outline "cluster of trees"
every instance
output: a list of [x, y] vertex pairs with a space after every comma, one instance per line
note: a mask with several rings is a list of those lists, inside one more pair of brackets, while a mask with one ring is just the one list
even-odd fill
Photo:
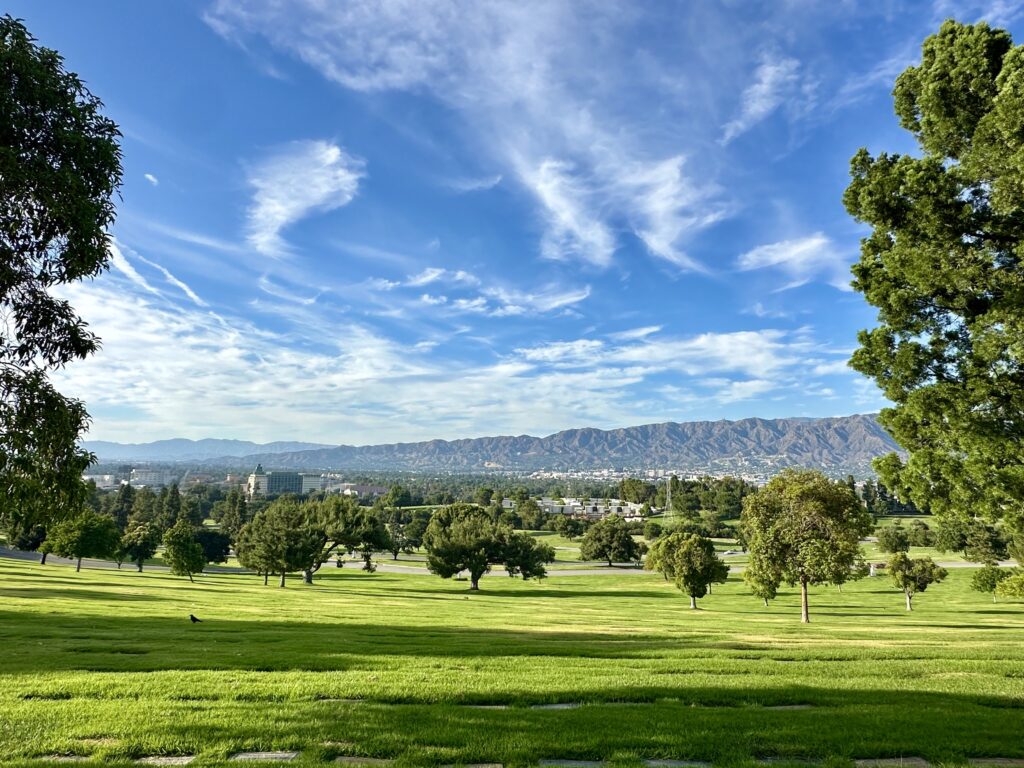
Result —
[[671, 580], [685, 594], [689, 596], [691, 609], [697, 609], [697, 600], [710, 593], [712, 584], [725, 582], [728, 578], [729, 566], [718, 557], [712, 540], [696, 534], [677, 531], [657, 539], [652, 545], [645, 564], [645, 568], [662, 573], [666, 580]]
[[616, 562], [640, 564], [647, 551], [646, 543], [635, 541], [633, 534], [636, 529], [619, 516], [613, 514], [605, 517], [588, 526], [581, 540], [579, 557], [583, 560], [606, 561], [609, 566]]

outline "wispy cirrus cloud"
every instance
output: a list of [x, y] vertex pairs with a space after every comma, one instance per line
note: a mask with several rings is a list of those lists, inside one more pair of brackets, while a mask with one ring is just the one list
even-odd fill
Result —
[[762, 59], [754, 74], [754, 81], [741, 94], [738, 115], [723, 126], [721, 142], [726, 145], [768, 117], [793, 96], [800, 83], [800, 63], [795, 58], [766, 54]]
[[275, 150], [249, 168], [248, 181], [253, 190], [252, 202], [247, 213], [247, 241], [258, 253], [277, 258], [287, 255], [292, 250], [281, 234], [284, 229], [311, 214], [329, 211], [348, 204], [356, 195], [360, 179], [366, 174], [364, 161], [350, 155], [338, 145], [322, 140], [295, 141]]
[[[698, 269], [699, 261], [685, 252], [686, 241], [721, 217], [720, 191], [702, 179], [684, 174], [685, 154], [675, 142], [653, 132], [640, 111], [634, 115], [611, 106], [609, 89], [621, 87], [624, 75], [617, 69], [626, 59], [620, 39], [608, 31], [633, 20], [627, 6], [617, 4], [580, 6], [567, 0], [459, 5], [442, 0], [406, 0], [384, 4], [366, 0], [337, 5], [306, 0], [286, 7], [270, 0], [216, 0], [204, 15], [211, 28], [236, 43], [255, 33], [347, 89], [369, 92], [396, 90], [431, 94], [462, 117], [491, 161], [532, 195], [545, 230], [540, 243], [541, 254], [548, 259], [581, 261], [599, 269], [609, 266], [621, 243], [618, 230], [635, 232], [650, 254], [685, 270]], [[650, 94], [655, 105], [661, 96]]]
[[787, 276], [790, 281], [777, 290], [786, 290], [804, 285], [818, 278], [843, 291], [851, 291], [848, 260], [822, 231], [805, 237], [762, 245], [740, 255], [736, 261], [736, 268], [741, 271], [773, 269]]

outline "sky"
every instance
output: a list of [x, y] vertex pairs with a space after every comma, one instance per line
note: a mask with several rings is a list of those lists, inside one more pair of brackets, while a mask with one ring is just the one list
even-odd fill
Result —
[[875, 324], [875, 312], [848, 284], [864, 228], [847, 215], [841, 203], [851, 156], [863, 145], [873, 152], [916, 152], [892, 111], [894, 77], [919, 60], [921, 41], [947, 18], [988, 22], [1019, 33], [1024, 15], [1015, 2], [725, 2], [353, 0], [209, 0], [167, 3], [8, 0], [7, 9], [83, 78], [121, 128], [124, 171], [108, 273], [62, 290], [104, 342], [98, 354], [55, 375], [60, 390], [85, 401], [93, 419], [88, 438], [135, 442], [174, 437], [364, 444], [505, 434], [544, 435], [571, 427], [615, 428], [651, 422], [837, 415], [875, 411], [886, 404], [874, 384], [846, 367], [859, 330]]

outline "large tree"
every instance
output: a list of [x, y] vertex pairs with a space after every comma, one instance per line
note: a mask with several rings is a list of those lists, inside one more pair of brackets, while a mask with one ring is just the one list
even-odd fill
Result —
[[324, 550], [324, 532], [311, 527], [302, 503], [295, 496], [285, 496], [276, 500], [243, 527], [239, 535], [237, 551], [240, 562], [245, 566], [263, 574], [265, 584], [269, 573], [279, 574], [279, 586], [285, 587], [287, 572], [309, 571]]
[[698, 535], [681, 532], [675, 532], [652, 543], [645, 565], [647, 569], [660, 571], [666, 579], [672, 580], [679, 589], [690, 597], [690, 608], [697, 609], [697, 599], [709, 593], [711, 583], [723, 583], [728, 579], [729, 567], [717, 555], [713, 542], [709, 539]]
[[647, 546], [634, 540], [627, 525], [622, 517], [612, 514], [605, 517], [593, 524], [586, 532], [581, 540], [580, 555], [581, 560], [604, 560], [611, 566], [615, 562], [640, 562]]
[[469, 571], [471, 590], [479, 590], [479, 579], [491, 570], [492, 565], [503, 564], [510, 576], [521, 575], [524, 579], [543, 578], [546, 574], [545, 564], [554, 561], [554, 551], [550, 546], [499, 522], [495, 522], [487, 512], [475, 505], [458, 503], [440, 509], [433, 515], [424, 535], [424, 544], [428, 553], [428, 569], [444, 578], [449, 578], [463, 571]]
[[50, 384], [49, 373], [96, 351], [99, 342], [58, 291], [62, 285], [97, 276], [108, 265], [108, 228], [115, 218], [113, 196], [121, 181], [121, 167], [117, 125], [101, 114], [102, 103], [88, 91], [76, 75], [66, 70], [60, 54], [38, 45], [21, 22], [7, 15], [0, 17], [0, 307], [0, 485], [0, 521], [13, 537], [24, 529], [78, 514], [86, 497], [81, 475], [94, 457], [76, 445], [89, 420], [82, 402], [60, 395]]
[[831, 480], [818, 471], [790, 469], [773, 478], [761, 492], [745, 498], [741, 520], [750, 555], [745, 577], [757, 595], [765, 599], [773, 597], [780, 582], [801, 586], [801, 622], [809, 622], [808, 586], [822, 583], [843, 584], [854, 576], [856, 566], [863, 562], [858, 540], [872, 529], [872, 518], [846, 484]]
[[154, 523], [138, 522], [131, 522], [121, 538], [119, 548], [124, 559], [135, 563], [139, 572], [143, 571], [144, 562], [155, 554], [161, 540], [160, 532]]
[[854, 287], [878, 310], [878, 327], [861, 332], [851, 366], [874, 379], [894, 406], [882, 410], [879, 420], [907, 452], [905, 459], [893, 453], [875, 462], [884, 484], [939, 515], [983, 516], [1024, 532], [1024, 269], [1024, 47], [1014, 46], [1008, 33], [981, 23], [970, 26], [948, 21], [923, 43], [921, 63], [902, 72], [895, 84], [895, 105], [900, 124], [916, 138], [920, 152], [910, 155], [858, 152], [852, 160], [852, 181], [843, 198], [848, 212], [873, 229], [861, 243], [861, 260], [853, 267]]
[[120, 541], [120, 532], [113, 518], [106, 514], [87, 509], [75, 517], [66, 519], [58, 523], [51, 529], [42, 547], [58, 556], [76, 560], [76, 571], [80, 571], [82, 558], [107, 558], [115, 554]]

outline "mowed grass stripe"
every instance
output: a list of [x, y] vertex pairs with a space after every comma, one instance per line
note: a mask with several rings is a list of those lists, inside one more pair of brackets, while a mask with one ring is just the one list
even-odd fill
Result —
[[[220, 764], [239, 751], [280, 750], [301, 752], [289, 765], [322, 764], [344, 754], [396, 760], [395, 766], [501, 762], [510, 768], [558, 758], [640, 765], [643, 760], [698, 760], [726, 764], [767, 757], [821, 760], [919, 755], [934, 762], [964, 763], [968, 757], [1024, 758], [1019, 730], [1024, 711], [1024, 603], [998, 603], [968, 590], [970, 570], [952, 571], [948, 581], [921, 596], [912, 615], [884, 577], [812, 592], [812, 625], [799, 626], [795, 593], [786, 593], [766, 609], [734, 578], [692, 612], [676, 588], [657, 577], [588, 577], [534, 584], [493, 574], [482, 581], [483, 593], [468, 595], [463, 583], [405, 574], [324, 573], [313, 587], [264, 588], [256, 577], [232, 574], [202, 575], [194, 586], [166, 574], [98, 571], [75, 574], [69, 569], [0, 560], [0, 753], [14, 761], [55, 754], [87, 754], [128, 763], [142, 756], [196, 754], [195, 766]], [[572, 709], [533, 709], [533, 705], [579, 703]], [[189, 612], [205, 619], [201, 626], [188, 623]]]

